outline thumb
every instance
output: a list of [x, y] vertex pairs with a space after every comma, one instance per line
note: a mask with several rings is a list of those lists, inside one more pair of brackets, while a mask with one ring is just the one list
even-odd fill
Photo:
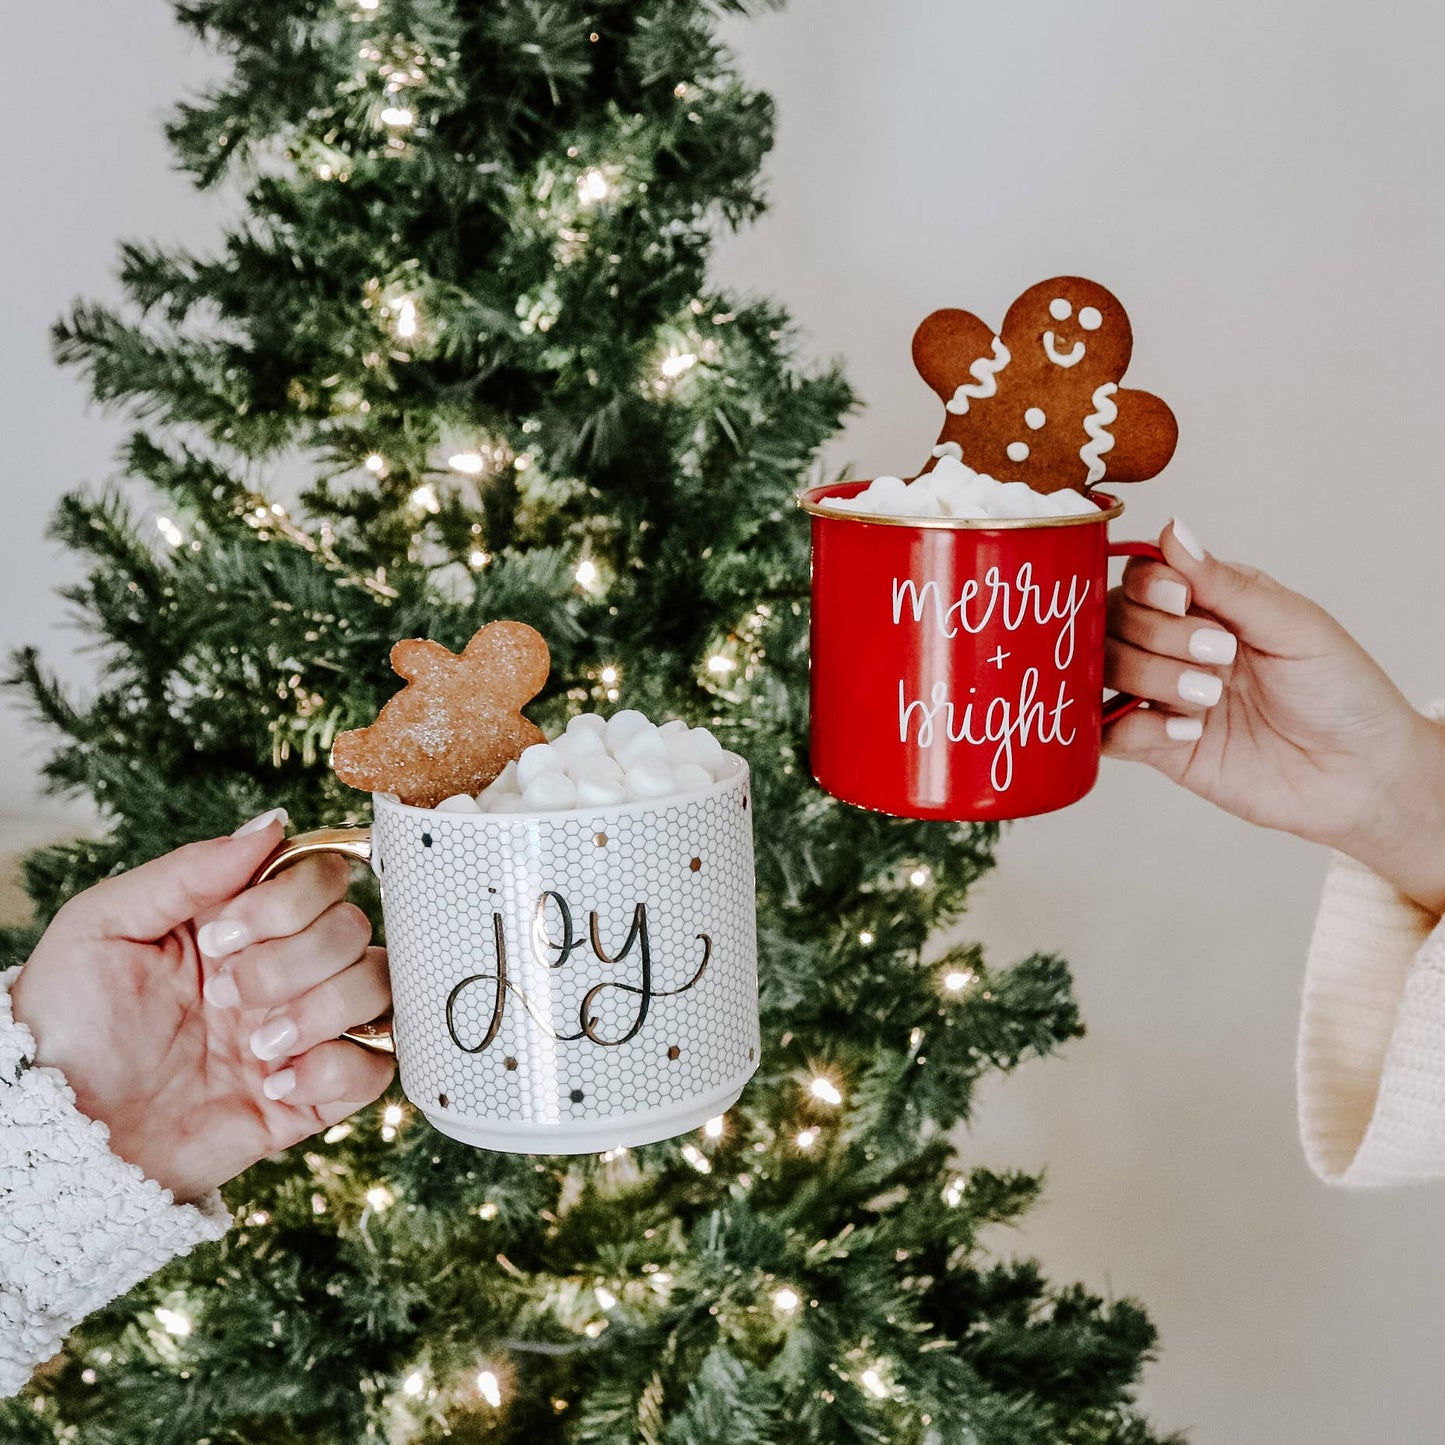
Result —
[[1186, 523], [1175, 517], [1160, 537], [1160, 544], [1169, 565], [1183, 576], [1189, 585], [1192, 604], [1213, 615], [1232, 630], [1245, 644], [1264, 651], [1281, 651], [1298, 638], [1316, 611], [1312, 603], [1256, 568], [1224, 561], [1206, 552]]
[[152, 942], [244, 890], [257, 870], [281, 840], [288, 820], [285, 810], [278, 808], [248, 823], [231, 836], [192, 843], [94, 886], [62, 910], [90, 936]]

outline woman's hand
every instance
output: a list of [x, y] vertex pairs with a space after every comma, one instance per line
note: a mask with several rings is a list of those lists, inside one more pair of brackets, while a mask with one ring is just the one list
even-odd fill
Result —
[[1169, 565], [1135, 558], [1127, 564], [1122, 585], [1109, 595], [1108, 684], [1148, 699], [1152, 707], [1127, 715], [1105, 732], [1105, 754], [1145, 762], [1197, 794], [1242, 818], [1335, 847], [1369, 865], [1426, 908], [1445, 912], [1445, 731], [1417, 713], [1361, 646], [1323, 609], [1259, 571], [1208, 556], [1183, 524], [1175, 520], [1159, 539]]
[[247, 882], [282, 838], [286, 818], [279, 810], [225, 838], [191, 844], [81, 893], [59, 912], [11, 991], [15, 1014], [36, 1036], [37, 1062], [63, 1071], [82, 1112], [109, 1125], [112, 1150], [188, 1202], [269, 1154], [287, 1148], [378, 1098], [391, 1080], [392, 1062], [336, 1037], [386, 1010], [390, 1001], [384, 951], [371, 947], [366, 915], [343, 900], [348, 868], [339, 856], [307, 858], [254, 889]]

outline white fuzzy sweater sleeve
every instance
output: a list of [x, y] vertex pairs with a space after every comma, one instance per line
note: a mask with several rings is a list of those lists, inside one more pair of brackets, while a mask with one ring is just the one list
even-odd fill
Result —
[[[1392, 1185], [1445, 1176], [1445, 923], [1408, 899], [1359, 862], [1335, 854], [1328, 871], [1307, 962], [1297, 1062], [1300, 1129], [1309, 1164], [1328, 1182], [1354, 1186]], [[1426, 709], [1438, 722], [1445, 714], [1445, 703]]]
[[84, 1316], [123, 1293], [170, 1260], [224, 1234], [231, 1220], [216, 1193], [195, 1206], [175, 1204], [170, 1192], [110, 1151], [108, 1128], [78, 1112], [73, 1093], [59, 1070], [33, 1066], [35, 1047], [30, 1030], [13, 1018], [9, 988], [19, 970], [0, 971], [0, 1395], [13, 1395], [23, 1387], [35, 1367], [57, 1353], [67, 1334]]

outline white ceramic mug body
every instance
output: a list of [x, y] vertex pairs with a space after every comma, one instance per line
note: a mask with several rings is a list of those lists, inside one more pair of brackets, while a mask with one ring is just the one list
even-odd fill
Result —
[[393, 1029], [403, 1092], [438, 1130], [477, 1147], [527, 1153], [585, 1153], [651, 1142], [684, 1133], [731, 1106], [758, 1065], [759, 1037], [754, 871], [748, 766], [736, 756], [732, 773], [706, 790], [653, 802], [534, 815], [447, 812], [409, 807], [375, 794], [371, 863], [381, 881], [394, 1005]]

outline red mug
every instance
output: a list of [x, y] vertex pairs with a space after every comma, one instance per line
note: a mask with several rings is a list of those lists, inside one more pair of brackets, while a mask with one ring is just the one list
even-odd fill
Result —
[[851, 498], [869, 483], [855, 481], [810, 488], [798, 502], [812, 517], [811, 766], [819, 785], [843, 801], [901, 817], [986, 822], [1024, 817], [1063, 808], [1089, 793], [1098, 775], [1103, 726], [1141, 704], [1131, 695], [1103, 696], [1108, 560], [1119, 555], [1164, 559], [1152, 543], [1108, 541], [1108, 523], [1124, 510], [1115, 497], [1093, 492], [1096, 514], [1016, 519], [893, 518], [829, 508], [830, 498]]

